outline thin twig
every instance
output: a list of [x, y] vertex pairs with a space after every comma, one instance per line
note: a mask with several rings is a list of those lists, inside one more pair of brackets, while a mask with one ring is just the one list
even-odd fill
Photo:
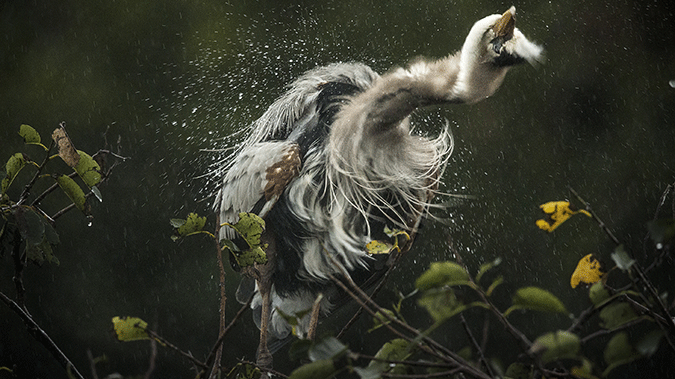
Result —
[[461, 371], [458, 367], [456, 369], [438, 372], [422, 374], [396, 374], [385, 372], [381, 373], [382, 378], [389, 378], [412, 379], [419, 379], [434, 378], [451, 377]]
[[31, 180], [24, 188], [19, 198], [18, 205], [20, 205], [27, 199], [30, 194], [30, 192], [36, 181], [40, 175], [46, 164], [49, 159], [49, 153], [52, 147], [53, 147], [54, 141], [50, 139], [50, 144], [45, 153], [45, 157], [40, 165], [39, 165], [37, 170]]
[[459, 316], [466, 333], [474, 347], [478, 351], [479, 359], [481, 363], [485, 368], [490, 377], [495, 377], [493, 372], [484, 355], [483, 351], [477, 341], [473, 335], [465, 318], [462, 312]]
[[144, 379], [150, 379], [155, 369], [156, 364], [157, 352], [157, 340], [155, 339], [151, 339], [150, 342], [151, 351], [149, 361], [149, 365], [147, 370], [144, 376]]
[[21, 318], [26, 326], [29, 333], [49, 351], [52, 355], [61, 365], [65, 369], [71, 373], [76, 379], [84, 379], [84, 378], [67, 357], [53, 341], [45, 331], [34, 321], [29, 313], [22, 307], [3, 293], [0, 291], [0, 299], [13, 311]]
[[[220, 213], [218, 212], [216, 219], [216, 229], [214, 235], [217, 238], [214, 238], [219, 272], [219, 286], [220, 290], [219, 313], [219, 329], [218, 340], [222, 341], [227, 327], [226, 324], [226, 309], [227, 297], [225, 283], [225, 269], [224, 267], [222, 250], [218, 239], [221, 226]], [[221, 342], [215, 352], [213, 362], [211, 365], [211, 372], [208, 379], [214, 379], [217, 377], [222, 356], [223, 346]]]
[[252, 294], [246, 303], [242, 305], [242, 306], [234, 317], [230, 322], [214, 345], [206, 360], [206, 366], [211, 367], [219, 348], [222, 344], [226, 336], [231, 329], [234, 325], [241, 317], [245, 311], [249, 308], [255, 294]]
[[[410, 250], [413, 244], [416, 234], [419, 229], [422, 217], [420, 215], [407, 237], [409, 237], [403, 246], [397, 251], [392, 254], [394, 254], [387, 263], [388, 264], [388, 268], [369, 297], [374, 298], [384, 286], [394, 269], [396, 267], [402, 256]], [[359, 306], [359, 308], [352, 317], [345, 325], [338, 334], [336, 338], [340, 339], [351, 327], [356, 322], [363, 312], [363, 308]]]
[[[379, 318], [383, 317], [388, 320], [381, 320], [383, 325], [393, 333], [398, 336], [417, 346], [423, 351], [444, 361], [456, 365], [462, 371], [473, 376], [481, 378], [490, 378], [486, 374], [473, 367], [461, 357], [456, 354], [432, 339], [424, 335], [418, 330], [407, 324], [393, 317], [387, 312], [386, 312], [358, 287], [348, 275], [344, 276], [348, 284], [350, 284], [351, 290], [343, 283], [332, 275], [328, 275], [330, 279], [337, 284], [349, 295], [359, 303], [371, 316]], [[391, 324], [395, 324], [405, 329], [417, 338], [412, 338], [395, 329]], [[427, 345], [421, 344], [417, 339], [419, 336]], [[377, 312], [370, 308], [367, 303], [373, 306]], [[343, 275], [345, 275], [344, 268], [337, 266], [343, 271]]]
[[90, 368], [91, 374], [93, 379], [99, 379], [98, 376], [96, 366], [96, 361], [90, 349], [87, 349], [87, 356], [90, 363]]
[[582, 345], [593, 339], [604, 335], [611, 334], [617, 331], [621, 330], [626, 329], [632, 326], [648, 320], [647, 318], [643, 317], [639, 317], [623, 324], [615, 328], [611, 329], [601, 329], [586, 336], [580, 339]]
[[255, 362], [247, 361], [248, 360], [239, 359], [239, 362], [243, 364], [247, 364], [255, 367], [262, 371], [266, 372], [285, 379], [289, 377], [288, 376], [280, 372], [270, 368], [266, 368], [258, 366]]
[[453, 368], [457, 365], [447, 363], [426, 361], [416, 360], [418, 361], [400, 360], [396, 360], [386, 359], [356, 352], [350, 352], [349, 355], [355, 359], [364, 359], [362, 360], [381, 362], [391, 364], [398, 364], [417, 367], [436, 368]]
[[[35, 198], [31, 204], [32, 206], [36, 206], [48, 195], [59, 187], [58, 183], [54, 183]], [[73, 172], [67, 175], [71, 179], [77, 176], [77, 172]]]
[[204, 363], [200, 361], [190, 354], [183, 351], [179, 348], [162, 337], [155, 332], [146, 328], [145, 330], [150, 337], [156, 340], [163, 345], [175, 351], [189, 360], [194, 364], [202, 368], [207, 368], [208, 366]]
[[[661, 316], [666, 320], [664, 326], [664, 322], [658, 322], [658, 324], [666, 328], [666, 337], [672, 349], [675, 350], [675, 345], [670, 339], [668, 334], [675, 334], [675, 321], [662, 301], [657, 291], [652, 284], [646, 277], [638, 262], [634, 262], [632, 266], [629, 269], [629, 275], [631, 271], [636, 273], [640, 282], [644, 285], [656, 306], [662, 314]], [[603, 221], [598, 217], [596, 213], [591, 210], [590, 204], [583, 199], [573, 188], [568, 187], [571, 192], [576, 196], [578, 200], [584, 204], [586, 209], [596, 221], [600, 227], [610, 238], [617, 246], [621, 245], [620, 241], [616, 238]], [[657, 314], [653, 309], [648, 308], [648, 312], [655, 320], [659, 321]], [[650, 305], [650, 302], [638, 288], [638, 292], [645, 303]]]
[[620, 241], [617, 238], [607, 226], [597, 215], [591, 208], [590, 204], [583, 199], [570, 185], [568, 188], [577, 199], [583, 204], [585, 209], [592, 217], [598, 224], [599, 226], [617, 246], [621, 245]]
[[[479, 285], [476, 284], [471, 276], [469, 276], [469, 282], [471, 283], [471, 287], [478, 293], [482, 300], [505, 328], [521, 345], [523, 351], [530, 356], [532, 356], [530, 349], [532, 342], [519, 330], [512, 325], [504, 315], [489, 299], [486, 294]], [[468, 272], [467, 268], [463, 263], [461, 255], [458, 251], [453, 250], [457, 261]]]
[[13, 281], [15, 285], [16, 293], [16, 302], [23, 310], [27, 311], [25, 304], [25, 288], [23, 284], [23, 270], [26, 264], [25, 260], [26, 256], [21, 250], [22, 242], [22, 238], [18, 228], [14, 230], [12, 256], [13, 259], [15, 272], [13, 277]]

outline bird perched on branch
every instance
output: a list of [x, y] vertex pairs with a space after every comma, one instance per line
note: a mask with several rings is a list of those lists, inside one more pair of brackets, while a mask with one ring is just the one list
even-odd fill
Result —
[[[435, 140], [411, 134], [409, 116], [416, 108], [435, 104], [474, 103], [490, 96], [498, 89], [510, 67], [523, 62], [533, 63], [541, 59], [542, 48], [528, 40], [515, 26], [515, 7], [500, 15], [489, 15], [473, 25], [460, 51], [439, 60], [420, 60], [381, 76], [361, 63], [338, 63], [308, 71], [291, 84], [287, 92], [271, 105], [251, 127], [249, 137], [225, 165], [226, 172], [215, 206], [222, 222], [235, 222], [240, 212], [256, 213], [267, 222], [262, 238], [267, 245], [267, 264], [256, 264], [251, 274], [258, 282], [249, 289], [256, 292], [251, 306], [257, 312], [261, 334], [259, 359], [272, 361], [267, 346], [268, 333], [274, 338], [285, 338], [292, 328], [282, 316], [310, 309], [318, 293], [331, 294], [333, 286], [328, 277], [345, 272], [354, 275], [370, 271], [374, 259], [366, 252], [366, 244], [381, 236], [385, 226], [413, 233], [437, 194], [442, 172], [452, 148], [452, 139], [446, 127]], [[306, 332], [310, 317], [305, 315], [295, 329], [300, 334]], [[219, 237], [235, 240], [237, 236], [232, 229], [222, 228]], [[320, 306], [323, 312], [329, 312], [331, 297], [326, 295]]]

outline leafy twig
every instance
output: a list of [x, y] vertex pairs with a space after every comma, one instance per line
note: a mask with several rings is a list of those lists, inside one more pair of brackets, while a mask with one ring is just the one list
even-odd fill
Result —
[[[658, 322], [659, 325], [667, 329], [665, 336], [671, 348], [675, 351], [675, 345], [670, 339], [669, 334], [675, 334], [675, 321], [662, 301], [658, 293], [652, 284], [647, 278], [638, 263], [636, 261], [629, 269], [629, 275], [632, 270], [637, 274], [639, 280], [646, 289], [651, 297], [662, 317], [658, 317], [656, 312], [652, 308], [648, 308], [648, 312], [656, 321], [665, 318], [665, 322]], [[604, 232], [608, 235], [617, 246], [621, 245], [620, 241], [616, 238], [603, 221], [598, 217], [596, 213], [592, 211], [589, 204], [572, 188], [568, 187], [569, 189], [581, 203], [583, 203], [586, 209]], [[638, 292], [647, 305], [651, 303], [638, 288]]]
[[28, 197], [33, 186], [40, 175], [46, 164], [49, 159], [49, 153], [54, 144], [54, 140], [50, 140], [50, 144], [45, 153], [45, 157], [40, 165], [39, 165], [37, 170], [31, 180], [24, 188], [19, 198], [18, 205], [22, 204]]
[[[458, 355], [422, 333], [408, 324], [396, 319], [386, 312], [355, 284], [349, 275], [347, 274], [342, 266], [337, 265], [351, 289], [332, 275], [328, 277], [337, 284], [349, 295], [353, 298], [369, 313], [374, 317], [379, 318], [383, 317], [387, 320], [381, 320], [384, 327], [388, 329], [398, 336], [416, 345], [425, 352], [442, 360], [456, 365], [460, 370], [478, 378], [490, 378], [486, 374], [475, 368]], [[411, 338], [392, 327], [392, 323], [402, 327], [410, 333], [416, 336], [416, 338]], [[428, 345], [423, 345], [417, 339], [418, 337]], [[367, 305], [371, 305], [378, 311], [376, 312]], [[335, 265], [337, 262], [329, 255]]]

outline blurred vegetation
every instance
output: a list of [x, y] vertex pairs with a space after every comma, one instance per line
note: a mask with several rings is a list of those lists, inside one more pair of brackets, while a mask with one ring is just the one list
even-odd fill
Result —
[[[173, 244], [166, 220], [195, 211], [214, 223], [208, 198], [216, 183], [207, 175], [221, 154], [201, 150], [233, 146], [242, 136], [236, 133], [261, 114], [291, 80], [307, 69], [336, 61], [364, 61], [381, 73], [418, 55], [441, 56], [458, 49], [472, 22], [488, 14], [501, 12], [512, 4], [492, 1], [464, 2], [289, 1], [204, 2], [59, 1], [49, 2], [8, 0], [0, 4], [0, 122], [0, 162], [24, 148], [16, 128], [22, 124], [44, 127], [68, 120], [68, 134], [84, 152], [104, 147], [132, 159], [105, 184], [103, 202], [92, 202], [93, 223], [79, 213], [70, 211], [58, 220], [59, 245], [53, 250], [61, 265], [46, 264], [23, 273], [27, 289], [26, 307], [78, 367], [88, 367], [87, 348], [96, 356], [107, 354], [109, 367], [128, 375], [146, 371], [151, 347], [116, 343], [108, 332], [113, 315], [135, 315], [147, 320], [151, 328], [199, 358], [207, 355], [218, 326], [218, 270], [211, 242], [196, 237]], [[408, 293], [432, 261], [447, 261], [459, 250], [470, 273], [501, 256], [499, 272], [508, 278], [494, 304], [505, 311], [518, 287], [537, 286], [555, 293], [571, 313], [578, 315], [589, 305], [579, 301], [584, 290], [567, 285], [579, 259], [591, 253], [602, 256], [614, 250], [614, 244], [580, 218], [568, 222], [549, 237], [535, 227], [539, 204], [569, 196], [569, 184], [591, 201], [629, 251], [641, 253], [656, 204], [674, 177], [675, 110], [673, 24], [675, 13], [672, 2], [604, 1], [517, 3], [519, 28], [546, 47], [548, 62], [537, 69], [514, 70], [496, 96], [475, 106], [426, 109], [416, 117], [419, 132], [431, 134], [448, 118], [452, 123], [457, 147], [445, 175], [446, 191], [473, 197], [438, 215], [448, 222], [429, 222], [379, 303], [396, 302], [397, 292]], [[9, 309], [0, 308], [0, 366], [15, 365], [29, 376], [66, 376], [48, 354], [19, 331], [24, 326]], [[224, 351], [227, 357], [247, 356], [255, 350], [257, 331], [247, 316], [233, 331], [241, 342]], [[171, 352], [159, 348], [155, 373], [159, 377], [187, 377], [191, 370]], [[544, 320], [533, 312], [510, 314], [532, 336], [544, 335], [562, 314]], [[441, 344], [462, 346], [463, 327], [449, 321], [436, 331]], [[348, 334], [349, 347], [376, 351], [384, 340], [357, 332]], [[0, 292], [13, 290], [13, 266], [6, 255], [0, 265]], [[509, 349], [509, 336], [495, 330], [489, 337], [494, 350]], [[418, 319], [424, 310], [414, 303], [402, 309], [407, 320]], [[627, 377], [654, 367], [637, 361], [622, 372]], [[331, 331], [348, 316], [337, 314], [321, 327]], [[657, 271], [655, 282], [672, 280], [672, 273]], [[354, 330], [368, 330], [372, 325], [364, 320]], [[239, 278], [227, 278], [231, 294]], [[472, 308], [466, 318], [482, 315]], [[228, 307], [228, 319], [238, 310]]]

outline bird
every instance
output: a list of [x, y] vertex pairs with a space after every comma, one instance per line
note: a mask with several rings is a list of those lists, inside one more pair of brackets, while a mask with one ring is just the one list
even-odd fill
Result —
[[[515, 25], [515, 6], [503, 13], [486, 16], [472, 26], [460, 50], [441, 59], [418, 59], [380, 75], [364, 64], [351, 62], [336, 63], [312, 69], [298, 77], [288, 88], [248, 129], [248, 136], [233, 154], [224, 159], [221, 169], [225, 173], [213, 204], [221, 222], [235, 223], [242, 212], [254, 213], [266, 222], [261, 240], [267, 244], [268, 263], [255, 265], [248, 275], [255, 280], [242, 281], [239, 292], [254, 296], [251, 304], [261, 335], [257, 355], [260, 366], [271, 366], [272, 357], [267, 345], [269, 339], [283, 340], [293, 333], [301, 336], [308, 332], [310, 316], [301, 317], [293, 328], [285, 317], [311, 308], [319, 293], [326, 294], [320, 304], [322, 315], [330, 312], [336, 289], [330, 278], [341, 275], [366, 276], [374, 270], [376, 259], [364, 248], [368, 243], [382, 237], [385, 227], [413, 232], [434, 205], [433, 199], [438, 195], [443, 172], [454, 144], [447, 125], [436, 138], [426, 138], [411, 132], [410, 116], [417, 108], [441, 104], [471, 104], [487, 98], [497, 91], [510, 68], [524, 62], [534, 65], [543, 60], [543, 47], [527, 39]], [[219, 237], [235, 241], [239, 238], [233, 229], [221, 227]]]

